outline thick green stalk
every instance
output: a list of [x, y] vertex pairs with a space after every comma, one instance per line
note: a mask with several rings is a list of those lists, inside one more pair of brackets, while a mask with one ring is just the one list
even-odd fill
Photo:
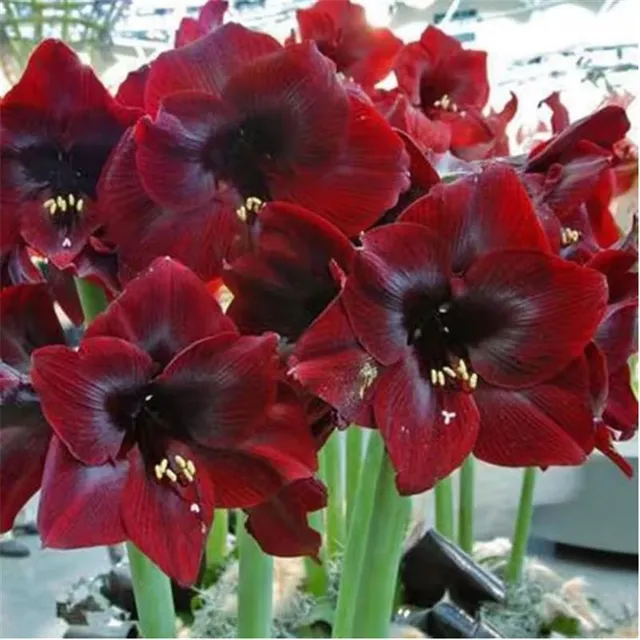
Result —
[[328, 439], [319, 454], [320, 470], [321, 477], [328, 489], [328, 501], [326, 509], [326, 541], [328, 554], [330, 558], [336, 557], [344, 548], [346, 535], [345, 507], [343, 473], [343, 463], [341, 454], [342, 444], [342, 434], [335, 430]]
[[348, 533], [347, 545], [344, 553], [337, 605], [332, 634], [334, 638], [345, 638], [352, 637], [352, 627], [355, 601], [354, 597], [361, 580], [362, 567], [365, 560], [365, 547], [372, 513], [376, 498], [376, 489], [378, 481], [378, 472], [385, 454], [383, 441], [377, 432], [373, 432], [370, 436], [357, 494], [357, 498], [352, 517], [352, 524]]
[[[318, 598], [327, 595], [328, 585], [328, 579], [325, 547], [321, 546], [319, 553], [321, 563], [320, 564], [310, 557], [305, 557], [306, 579], [305, 590]], [[316, 511], [308, 514], [308, 524], [322, 536], [324, 532], [323, 511]]]
[[238, 512], [237, 533], [239, 556], [238, 613], [238, 638], [272, 638], [273, 563], [273, 558], [262, 551], [255, 540], [246, 530], [244, 523], [244, 515]]
[[444, 536], [453, 541], [455, 534], [452, 479], [450, 475], [449, 477], [443, 479], [435, 485], [434, 489], [435, 497], [435, 529]]
[[[410, 513], [410, 498], [399, 496], [395, 484], [395, 474], [389, 457], [385, 454], [377, 473], [377, 481], [374, 504], [369, 524], [364, 561], [362, 565], [359, 584], [354, 599], [354, 612], [351, 632], [354, 638], [387, 638], [395, 599], [398, 572], [402, 551], [403, 542]], [[366, 468], [365, 472], [375, 473], [377, 470]]]
[[107, 307], [107, 299], [103, 288], [96, 284], [87, 280], [76, 278], [75, 281], [76, 287], [85, 319], [85, 325], [87, 325], [101, 312]]
[[516, 584], [521, 580], [527, 548], [528, 541], [533, 509], [533, 500], [536, 476], [536, 469], [532, 467], [524, 470], [517, 518], [512, 543], [512, 548], [506, 573], [507, 581], [511, 584]]
[[467, 554], [472, 554], [474, 539], [473, 523], [474, 511], [474, 458], [470, 455], [460, 469], [459, 482], [459, 506], [458, 529], [458, 544]]
[[160, 569], [131, 542], [127, 542], [127, 548], [137, 612], [138, 616], [138, 624], [141, 635], [145, 638], [173, 638], [176, 634], [176, 617], [170, 580]]
[[227, 552], [228, 524], [228, 512], [224, 509], [215, 510], [213, 524], [207, 541], [206, 554], [206, 563], [208, 568], [213, 569], [222, 565], [226, 556]]
[[351, 425], [346, 432], [346, 447], [347, 451], [346, 474], [346, 527], [348, 532], [352, 521], [357, 498], [358, 485], [364, 456], [363, 437], [363, 429], [355, 425]]
[[[142, 637], [149, 638], [159, 638], [174, 637], [176, 633], [176, 616], [170, 580], [164, 573], [131, 542], [127, 542], [127, 547], [135, 599], [138, 616], [138, 624]], [[94, 318], [107, 307], [107, 300], [104, 290], [98, 285], [88, 281], [76, 278], [75, 282], [85, 319], [85, 325], [89, 325]]]

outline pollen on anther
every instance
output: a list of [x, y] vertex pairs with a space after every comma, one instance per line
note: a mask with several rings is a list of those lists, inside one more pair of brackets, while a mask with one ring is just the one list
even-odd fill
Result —
[[185, 460], [182, 456], [178, 455], [175, 455], [174, 458], [177, 465], [183, 469], [185, 469], [187, 465]]
[[474, 390], [477, 386], [478, 380], [478, 376], [476, 373], [472, 373], [469, 379], [469, 387]]
[[82, 212], [84, 205], [84, 200], [79, 198], [76, 204], [76, 209], [78, 213]]
[[438, 381], [437, 370], [433, 369], [431, 369], [430, 373], [432, 385], [436, 385]]
[[442, 371], [438, 371], [437, 374], [438, 384], [443, 387], [444, 387], [446, 383], [444, 374]]
[[177, 482], [177, 475], [170, 469], [166, 469], [165, 473], [171, 482]]
[[56, 203], [55, 199], [48, 199], [43, 203], [43, 207], [46, 208], [50, 209]]
[[75, 197], [73, 194], [69, 194], [68, 197], [68, 201], [69, 205], [73, 208], [75, 204]]
[[443, 369], [444, 373], [445, 373], [451, 378], [455, 379], [457, 376], [456, 372], [451, 368], [447, 366], [446, 365]]
[[192, 475], [195, 475], [196, 471], [196, 469], [195, 465], [192, 460], [187, 460], [186, 463], [186, 471]]

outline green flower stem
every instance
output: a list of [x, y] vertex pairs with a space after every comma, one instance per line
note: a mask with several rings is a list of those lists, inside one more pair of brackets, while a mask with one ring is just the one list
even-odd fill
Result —
[[[170, 580], [164, 573], [131, 542], [127, 542], [127, 549], [131, 571], [134, 594], [138, 616], [138, 625], [142, 636], [146, 638], [171, 638], [176, 636], [176, 616]], [[107, 307], [107, 300], [104, 290], [98, 285], [86, 280], [76, 278], [75, 282], [85, 319], [85, 325], [89, 325], [94, 318]]]
[[459, 478], [459, 501], [458, 534], [458, 544], [466, 553], [471, 554], [473, 550], [474, 536], [473, 526], [474, 510], [474, 458], [470, 455], [461, 467]]
[[145, 638], [172, 638], [176, 636], [176, 617], [170, 580], [157, 566], [130, 542], [127, 542], [127, 549], [138, 616], [138, 624], [141, 635]]
[[437, 531], [450, 540], [454, 541], [454, 516], [452, 479], [450, 475], [449, 477], [443, 479], [435, 485], [434, 491], [435, 495], [435, 527]]
[[343, 470], [341, 451], [342, 447], [342, 434], [338, 431], [334, 431], [328, 439], [319, 454], [320, 470], [321, 477], [328, 489], [328, 501], [326, 509], [326, 542], [329, 558], [333, 558], [343, 550], [346, 536], [345, 522]]
[[347, 532], [350, 528], [356, 503], [358, 486], [362, 465], [364, 453], [363, 440], [363, 429], [356, 425], [351, 425], [346, 432], [347, 463], [346, 474], [346, 524]]
[[533, 500], [536, 476], [536, 469], [532, 467], [524, 470], [517, 518], [512, 543], [512, 548], [506, 573], [507, 581], [511, 584], [516, 584], [521, 580], [526, 553], [533, 510]]
[[78, 294], [85, 319], [85, 325], [87, 325], [101, 312], [107, 308], [107, 299], [103, 288], [96, 284], [87, 280], [76, 278], [75, 283]]
[[273, 558], [263, 552], [244, 526], [244, 515], [238, 511], [237, 534], [239, 557], [238, 613], [238, 638], [272, 638], [273, 562]]
[[213, 524], [208, 538], [206, 550], [206, 561], [207, 567], [213, 569], [222, 565], [226, 556], [227, 552], [228, 524], [228, 512], [224, 509], [215, 510]]
[[378, 479], [378, 472], [385, 454], [383, 442], [379, 434], [374, 432], [369, 439], [367, 450], [357, 494], [357, 498], [352, 515], [352, 524], [349, 530], [346, 549], [343, 559], [338, 598], [332, 636], [336, 638], [348, 638], [354, 636], [351, 632], [354, 614], [355, 594], [361, 581], [362, 566], [365, 558], [365, 549], [369, 526], [376, 498], [376, 490]]
[[[307, 592], [317, 597], [322, 597], [327, 595], [328, 587], [328, 577], [325, 548], [321, 547], [319, 553], [321, 564], [319, 564], [313, 559], [309, 557], [305, 557], [306, 578], [305, 589]], [[308, 521], [310, 526], [323, 536], [324, 530], [323, 511], [316, 511], [308, 514]]]

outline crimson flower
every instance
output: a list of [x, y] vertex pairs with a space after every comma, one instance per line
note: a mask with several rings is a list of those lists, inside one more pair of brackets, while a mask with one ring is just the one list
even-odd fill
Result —
[[145, 64], [138, 68], [128, 73], [125, 79], [120, 85], [116, 93], [116, 100], [126, 106], [144, 109], [144, 95], [149, 73], [151, 68], [149, 64]]
[[2, 187], [0, 198], [2, 209], [2, 244], [0, 251], [4, 254], [20, 242], [20, 238], [60, 268], [68, 266], [83, 248], [89, 237], [104, 222], [95, 190], [98, 179], [110, 153], [125, 129], [136, 121], [140, 114], [138, 110], [124, 107], [111, 97], [90, 68], [83, 64], [74, 52], [60, 41], [46, 40], [35, 49], [20, 80], [4, 97], [0, 106], [1, 134], [0, 144]]
[[228, 8], [228, 4], [227, 0], [208, 0], [200, 9], [197, 19], [186, 17], [182, 18], [181, 22], [175, 35], [175, 48], [184, 46], [202, 37], [223, 23], [224, 15]]
[[[606, 286], [602, 275], [544, 252], [544, 236], [515, 174], [503, 180], [505, 191], [499, 195], [501, 181], [494, 175], [470, 176], [464, 185], [438, 186], [411, 207], [405, 219], [420, 219], [420, 224], [402, 221], [366, 232], [341, 294], [300, 339], [291, 359], [293, 376], [335, 407], [344, 418], [379, 427], [396, 471], [398, 488], [403, 494], [423, 491], [457, 467], [470, 452], [491, 463], [513, 466], [576, 464], [593, 448], [592, 414], [589, 399], [589, 370], [582, 351], [592, 338], [606, 305]], [[464, 203], [465, 192], [475, 198], [461, 206], [449, 206], [457, 198]], [[421, 205], [431, 197], [431, 206]]]
[[308, 9], [299, 9], [296, 13], [300, 37], [304, 40], [310, 40], [315, 42], [320, 52], [335, 63], [337, 71], [352, 79], [367, 89], [371, 89], [378, 82], [384, 79], [391, 71], [397, 55], [403, 45], [402, 41], [394, 36], [388, 28], [373, 28], [367, 23], [365, 11], [363, 7], [348, 0], [319, 0]]
[[316, 466], [315, 449], [301, 405], [291, 401], [292, 393], [280, 395], [277, 337], [271, 333], [259, 337], [241, 336], [196, 276], [171, 259], [158, 259], [121, 294], [90, 326], [77, 351], [60, 346], [45, 347], [34, 352], [32, 378], [41, 400], [43, 411], [55, 434], [47, 456], [42, 485], [42, 498], [38, 521], [44, 544], [58, 549], [113, 544], [128, 538], [177, 582], [190, 585], [196, 578], [214, 508], [250, 508], [262, 503], [293, 481], [310, 477]]
[[0, 295], [0, 533], [10, 530], [19, 511], [40, 486], [46, 454], [51, 437], [51, 430], [41, 412], [38, 398], [31, 384], [29, 376], [30, 355], [35, 348], [50, 344], [64, 344], [64, 337], [45, 284], [23, 285], [3, 289]]
[[145, 92], [147, 110], [157, 116], [142, 119], [136, 129], [136, 165], [146, 192], [162, 207], [180, 212], [207, 206], [223, 194], [235, 194], [237, 207], [250, 198], [262, 201], [281, 200], [298, 203], [329, 219], [348, 235], [354, 235], [373, 223], [384, 211], [395, 204], [400, 193], [408, 187], [408, 162], [402, 143], [373, 107], [348, 90], [336, 76], [334, 65], [309, 42], [283, 48], [272, 38], [229, 22], [188, 46], [161, 54], [152, 66]]

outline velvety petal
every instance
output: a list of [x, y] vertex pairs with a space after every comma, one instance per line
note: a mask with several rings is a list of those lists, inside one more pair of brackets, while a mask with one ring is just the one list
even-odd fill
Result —
[[37, 402], [14, 406], [0, 405], [0, 534], [12, 529], [15, 517], [35, 492], [40, 488], [46, 455], [51, 437], [51, 430], [43, 417]]
[[118, 88], [115, 98], [120, 102], [125, 105], [144, 109], [144, 99], [146, 86], [151, 68], [150, 64], [144, 64], [137, 69], [128, 73], [125, 79]]
[[28, 369], [30, 353], [39, 347], [51, 344], [65, 344], [64, 334], [54, 310], [53, 303], [46, 284], [23, 284], [3, 289], [0, 294], [0, 360], [23, 372]]
[[590, 402], [588, 367], [584, 358], [579, 358], [555, 378], [529, 388], [518, 390], [507, 390], [481, 383], [473, 395], [480, 414], [480, 429], [473, 452], [476, 457], [492, 464], [513, 467], [521, 467], [581, 464], [595, 445], [592, 413]]
[[595, 337], [595, 342], [605, 355], [609, 370], [614, 371], [626, 364], [631, 355], [638, 351], [638, 299], [608, 306], [605, 315], [598, 328]]
[[433, 187], [430, 192], [407, 209], [398, 221], [420, 224], [434, 232], [438, 238], [450, 247], [454, 272], [462, 273], [481, 255], [496, 250], [513, 248], [549, 250], [549, 246], [544, 231], [537, 218], [527, 193], [515, 171], [505, 165], [496, 163], [489, 165], [478, 174], [466, 176], [451, 183], [442, 183]]
[[553, 134], [558, 134], [570, 125], [570, 117], [567, 108], [561, 103], [559, 91], [553, 92], [539, 103], [538, 108], [543, 104], [547, 105], [552, 110], [551, 123]]
[[116, 457], [125, 437], [114, 418], [111, 400], [116, 393], [134, 393], [148, 383], [153, 373], [154, 365], [151, 359], [137, 347], [118, 338], [98, 337], [83, 340], [78, 351], [62, 346], [49, 346], [36, 350], [32, 356], [32, 382], [40, 397], [43, 413], [58, 436], [77, 459], [88, 465], [100, 465]]
[[446, 296], [449, 290], [449, 259], [447, 249], [430, 230], [418, 225], [406, 223], [397, 223], [373, 229], [362, 237], [362, 250], [357, 255], [350, 274], [347, 279], [342, 297], [343, 304], [357, 338], [370, 354], [383, 364], [388, 365], [397, 361], [407, 352], [408, 330], [404, 322], [406, 298], [415, 290], [428, 291], [436, 298]]
[[321, 535], [308, 525], [307, 514], [325, 507], [327, 502], [327, 493], [324, 485], [313, 477], [295, 482], [284, 488], [269, 501], [249, 510], [246, 525], [247, 530], [258, 542], [263, 550], [270, 555], [285, 557], [310, 556], [317, 558], [322, 541]]
[[371, 405], [379, 365], [362, 347], [356, 339], [339, 297], [329, 306], [297, 341], [294, 352], [289, 361], [291, 375], [305, 387], [337, 409], [341, 416], [360, 425], [373, 426], [373, 417]]
[[254, 31], [235, 23], [229, 23], [221, 26], [195, 42], [187, 46], [161, 53], [153, 63], [146, 89], [145, 101], [147, 112], [152, 114], [156, 112], [162, 100], [169, 95], [185, 91], [202, 91], [219, 97], [229, 78], [254, 60], [280, 50], [281, 46], [276, 40], [267, 34]]
[[[213, 518], [214, 491], [206, 473], [198, 471], [196, 476], [194, 494], [198, 496], [198, 502], [186, 500], [180, 491], [167, 483], [161, 483], [147, 473], [137, 447], [129, 455], [130, 470], [125, 484], [122, 505], [122, 518], [127, 537], [148, 557], [173, 579], [183, 586], [191, 585], [197, 580], [209, 528]], [[196, 469], [202, 468], [196, 458]]]
[[347, 272], [356, 250], [345, 235], [326, 220], [301, 207], [280, 202], [268, 204], [258, 213], [253, 232], [252, 250], [234, 261], [224, 275], [225, 283], [235, 296], [227, 312], [243, 333], [260, 333], [264, 331], [273, 331], [290, 340], [295, 340], [326, 307], [338, 293], [338, 286], [331, 272], [330, 265], [333, 260], [343, 272]]
[[633, 468], [629, 462], [615, 448], [613, 434], [605, 423], [598, 423], [596, 427], [596, 446], [598, 450], [606, 456], [629, 478], [633, 478], [634, 472]]
[[51, 440], [44, 471], [38, 516], [38, 529], [45, 547], [66, 549], [119, 544], [127, 538], [121, 519], [121, 503], [129, 466], [125, 460], [89, 466], [83, 464], [74, 457], [60, 439], [54, 436]]
[[611, 248], [597, 252], [585, 265], [597, 270], [606, 275], [609, 292], [609, 304], [615, 304], [635, 298], [638, 294], [638, 273], [635, 271], [638, 259], [636, 252]]
[[[468, 314], [472, 314], [476, 303], [481, 309], [490, 306], [498, 319], [493, 335], [469, 346], [469, 355], [473, 369], [490, 383], [509, 388], [531, 386], [557, 374], [582, 353], [594, 334], [606, 307], [607, 291], [605, 279], [600, 273], [539, 252], [508, 250], [485, 255], [476, 260], [466, 274]], [[467, 322], [475, 322], [471, 315]]]
[[609, 392], [608, 383], [609, 375], [605, 356], [593, 340], [585, 350], [585, 356], [587, 364], [589, 368], [589, 377], [591, 404], [592, 413], [595, 418], [601, 418], [605, 409]]
[[284, 174], [270, 175], [269, 186], [273, 198], [293, 201], [328, 219], [351, 238], [370, 226], [388, 209], [395, 205], [400, 194], [409, 187], [409, 160], [401, 140], [372, 106], [352, 97], [348, 130], [341, 154], [332, 161], [331, 166], [322, 171], [311, 171], [299, 172], [294, 179]]
[[472, 395], [454, 390], [437, 389], [422, 377], [418, 362], [411, 356], [384, 371], [377, 385], [374, 407], [376, 422], [384, 439], [386, 447], [396, 473], [396, 485], [401, 495], [411, 495], [428, 490], [462, 464], [474, 445], [478, 431], [478, 414]]
[[217, 301], [207, 290], [205, 286], [194, 274], [181, 264], [168, 258], [157, 258], [145, 272], [130, 282], [121, 295], [111, 303], [106, 311], [93, 320], [86, 333], [86, 337], [113, 336], [128, 341], [150, 354], [154, 361], [164, 365], [191, 343], [220, 332], [235, 332], [233, 322], [224, 316]]
[[152, 393], [157, 394], [166, 420], [202, 444], [217, 449], [233, 448], [239, 446], [257, 433], [258, 425], [264, 422], [266, 409], [276, 400], [277, 362], [277, 335], [269, 334], [260, 337], [248, 336], [239, 337], [234, 333], [223, 333], [195, 342], [179, 353], [166, 367], [160, 376], [155, 379]]
[[209, 0], [200, 8], [198, 19], [186, 17], [181, 20], [180, 24], [175, 36], [175, 48], [184, 46], [192, 42], [205, 35], [210, 31], [223, 23], [224, 15], [228, 8], [229, 4], [226, 0]]
[[[349, 52], [358, 57], [354, 63], [349, 65], [345, 70], [348, 76], [364, 87], [371, 87], [383, 80], [391, 72], [396, 58], [403, 45], [402, 41], [394, 35], [392, 31], [386, 28], [379, 28], [375, 29], [367, 28], [355, 38]], [[348, 37], [345, 37], [345, 45], [349, 46]]]
[[606, 424], [620, 433], [620, 439], [627, 440], [634, 436], [638, 428], [638, 401], [632, 387], [631, 380], [630, 368], [626, 363], [617, 369], [609, 372], [608, 387], [609, 392], [603, 417]]

